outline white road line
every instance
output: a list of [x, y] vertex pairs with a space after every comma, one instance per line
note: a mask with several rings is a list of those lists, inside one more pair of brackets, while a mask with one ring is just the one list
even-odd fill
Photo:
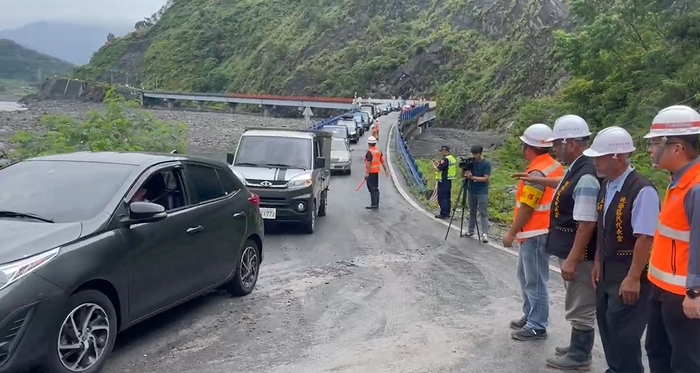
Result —
[[[406, 192], [398, 180], [398, 174], [395, 170], [391, 161], [392, 153], [389, 145], [392, 138], [393, 140], [393, 134], [396, 129], [397, 123], [395, 122], [390, 129], [389, 136], [387, 136], [385, 149], [387, 149], [386, 156], [388, 165], [393, 183], [403, 198], [413, 207], [427, 217], [437, 222], [458, 232], [460, 230], [458, 226], [452, 225], [443, 220], [435, 218], [434, 215], [424, 209], [420, 204], [416, 202], [410, 194]], [[516, 257], [518, 256], [518, 252], [514, 250], [507, 248], [489, 241], [488, 245], [494, 248]], [[550, 270], [557, 273], [561, 273], [559, 268], [550, 264], [549, 266]]]

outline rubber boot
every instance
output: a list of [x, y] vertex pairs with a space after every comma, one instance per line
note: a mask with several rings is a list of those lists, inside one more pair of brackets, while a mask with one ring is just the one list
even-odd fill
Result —
[[573, 371], [586, 371], [590, 370], [592, 349], [594, 344], [595, 337], [595, 333], [594, 329], [586, 331], [574, 329], [572, 327], [571, 342], [569, 348], [566, 354], [552, 358], [547, 359], [547, 365], [555, 369]]

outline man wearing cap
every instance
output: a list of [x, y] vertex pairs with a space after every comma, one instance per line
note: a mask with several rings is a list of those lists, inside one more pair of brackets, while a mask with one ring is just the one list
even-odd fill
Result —
[[490, 162], [483, 157], [483, 147], [480, 145], [473, 145], [470, 150], [474, 160], [472, 168], [464, 173], [464, 177], [469, 180], [468, 184], [469, 200], [469, 209], [470, 211], [467, 237], [472, 237], [477, 226], [477, 211], [480, 216], [481, 230], [481, 237], [477, 237], [484, 243], [488, 243], [488, 231], [489, 225], [487, 208], [488, 202], [489, 182], [492, 168]]
[[[523, 316], [519, 319], [511, 321], [510, 327], [515, 330], [511, 335], [513, 339], [525, 341], [546, 339], [549, 313], [548, 283], [549, 275], [549, 256], [546, 252], [546, 244], [550, 221], [549, 213], [554, 194], [554, 188], [544, 186], [521, 180], [518, 184], [513, 222], [510, 229], [503, 239], [503, 246], [511, 248], [516, 238], [520, 243], [517, 270], [517, 275], [523, 295]], [[520, 137], [524, 157], [529, 163], [526, 172], [529, 176], [553, 178], [563, 177], [564, 171], [560, 163], [548, 155], [553, 143], [549, 140], [553, 137], [552, 129], [544, 124], [539, 123], [529, 126]]]
[[442, 145], [440, 151], [442, 158], [440, 162], [433, 161], [433, 167], [436, 172], [437, 190], [437, 199], [440, 210], [439, 214], [434, 217], [442, 219], [449, 218], [451, 207], [451, 192], [452, 182], [457, 176], [457, 161], [450, 153], [450, 147], [446, 145]]
[[700, 138], [700, 114], [690, 107], [677, 105], [662, 109], [653, 120], [650, 131], [645, 137], [650, 140], [649, 153], [657, 168], [671, 172], [671, 181], [658, 218], [649, 265], [648, 278], [652, 284], [650, 314], [646, 335], [646, 349], [651, 373], [700, 373], [700, 161], [698, 157]]
[[368, 150], [365, 156], [365, 177], [367, 188], [370, 194], [371, 204], [365, 208], [368, 209], [378, 209], [380, 193], [379, 190], [379, 174], [382, 167], [388, 176], [389, 172], [386, 166], [382, 152], [376, 147], [377, 139], [371, 135], [368, 139]]
[[[635, 150], [633, 138], [624, 128], [613, 126], [601, 130], [583, 155], [593, 158], [597, 174], [605, 178], [598, 197], [597, 241], [592, 280], [596, 287], [597, 299], [596, 307], [599, 331], [608, 367], [607, 372], [643, 373], [641, 338], [648, 319], [651, 288], [646, 278], [646, 265], [651, 247], [659, 209], [658, 193], [650, 181], [634, 170], [630, 163], [630, 156]], [[586, 339], [587, 347], [593, 345], [593, 337], [591, 332], [590, 340]]]

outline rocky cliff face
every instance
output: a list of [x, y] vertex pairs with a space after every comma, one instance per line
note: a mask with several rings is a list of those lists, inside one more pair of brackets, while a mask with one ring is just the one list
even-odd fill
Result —
[[266, 1], [242, 0], [232, 3], [219, 0], [175, 0], [154, 27], [114, 41], [104, 46], [78, 74], [84, 78], [165, 90], [341, 96], [377, 96], [430, 97], [440, 102], [439, 113], [441, 121], [474, 127], [496, 127], [504, 124], [521, 97], [550, 93], [562, 73], [552, 62], [549, 50], [554, 30], [567, 28], [568, 9], [560, 0], [390, 0], [383, 2], [368, 0], [328, 0]]

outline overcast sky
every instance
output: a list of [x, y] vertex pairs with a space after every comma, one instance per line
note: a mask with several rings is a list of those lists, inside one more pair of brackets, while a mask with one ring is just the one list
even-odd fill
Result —
[[31, 22], [48, 20], [55, 21], [66, 21], [80, 23], [130, 24], [149, 16], [165, 4], [166, 0], [0, 0], [0, 30], [18, 27]]

